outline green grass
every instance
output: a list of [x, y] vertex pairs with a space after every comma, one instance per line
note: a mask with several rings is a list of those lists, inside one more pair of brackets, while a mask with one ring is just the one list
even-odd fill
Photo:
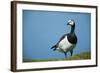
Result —
[[68, 60], [80, 60], [91, 59], [91, 55], [90, 52], [82, 52], [84, 53], [77, 54], [71, 57], [65, 59]]
[[42, 62], [55, 61], [62, 61], [75, 60], [82, 60], [91, 59], [91, 53], [89, 52], [82, 52], [84, 53], [77, 54], [67, 58], [59, 59], [53, 59], [41, 60], [32, 60], [26, 59], [28, 60], [23, 60], [23, 62]]

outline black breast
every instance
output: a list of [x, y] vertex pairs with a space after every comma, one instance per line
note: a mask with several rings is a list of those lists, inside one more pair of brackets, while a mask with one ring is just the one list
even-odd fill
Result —
[[73, 44], [76, 44], [77, 42], [77, 38], [75, 34], [76, 33], [70, 33], [72, 34], [67, 34], [68, 41]]

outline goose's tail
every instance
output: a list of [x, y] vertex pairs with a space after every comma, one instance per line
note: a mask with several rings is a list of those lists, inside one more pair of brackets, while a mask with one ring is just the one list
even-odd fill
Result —
[[57, 45], [55, 45], [50, 48], [53, 49], [55, 51], [57, 47]]

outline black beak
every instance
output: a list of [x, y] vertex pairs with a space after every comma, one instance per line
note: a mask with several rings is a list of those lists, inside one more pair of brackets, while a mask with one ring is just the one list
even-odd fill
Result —
[[67, 25], [70, 25], [68, 22]]

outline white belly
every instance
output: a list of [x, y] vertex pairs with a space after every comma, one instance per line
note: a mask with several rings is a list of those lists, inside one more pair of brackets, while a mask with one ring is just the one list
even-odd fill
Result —
[[61, 41], [60, 42], [58, 46], [57, 50], [63, 52], [67, 52], [71, 50], [75, 47], [75, 44], [73, 44], [69, 43], [68, 38], [67, 40], [67, 36]]

